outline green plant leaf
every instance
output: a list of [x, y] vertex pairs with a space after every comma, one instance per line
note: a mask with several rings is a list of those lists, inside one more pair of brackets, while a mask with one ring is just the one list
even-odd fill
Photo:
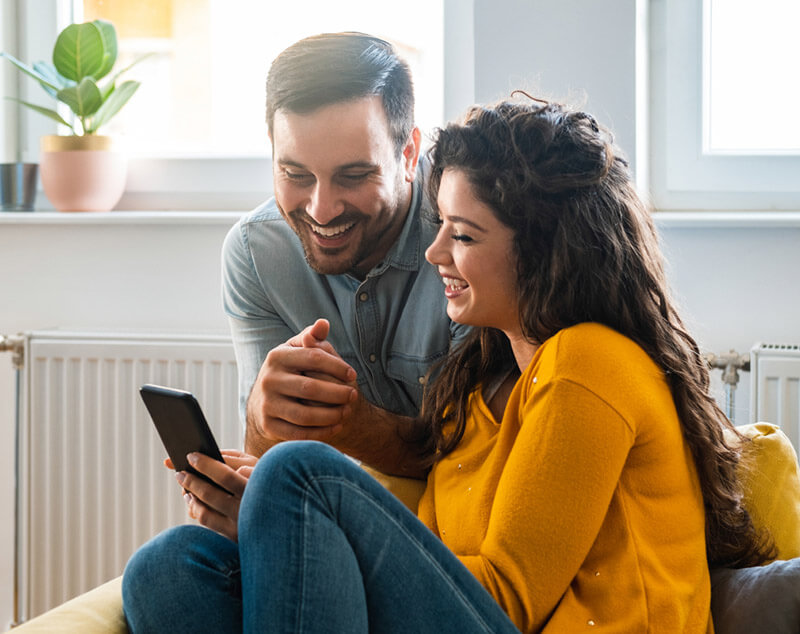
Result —
[[11, 99], [29, 108], [54, 120], [61, 124], [66, 126], [75, 133], [74, 127], [60, 116], [56, 111], [39, 106], [31, 103], [16, 99]]
[[116, 30], [111, 22], [103, 20], [95, 20], [91, 23], [97, 27], [101, 35], [103, 42], [105, 54], [102, 66], [99, 71], [93, 74], [95, 80], [99, 80], [110, 72], [116, 62], [118, 53]]
[[41, 84], [43, 88], [58, 91], [60, 87], [51, 82], [44, 74], [22, 62], [9, 54], [5, 53], [0, 53], [0, 57], [4, 57], [8, 60], [24, 73], [36, 80]]
[[86, 130], [87, 133], [93, 133], [97, 131], [99, 127], [108, 122], [128, 101], [140, 86], [140, 82], [130, 80], [124, 82], [112, 92], [108, 98], [96, 112]]
[[94, 114], [100, 108], [103, 103], [103, 99], [100, 91], [94, 80], [90, 77], [84, 77], [78, 85], [65, 88], [58, 92], [58, 99], [68, 105], [77, 116], [84, 117]]
[[81, 24], [71, 24], [62, 31], [57, 38], [53, 53], [53, 62], [58, 72], [66, 78], [79, 82], [84, 78], [94, 76], [103, 67], [106, 54], [103, 37], [99, 28], [94, 23], [85, 23]]
[[68, 80], [60, 75], [52, 64], [40, 61], [35, 63], [33, 67], [38, 73], [44, 77], [53, 85], [58, 89], [53, 89], [48, 85], [40, 84], [52, 97], [57, 99], [57, 94], [58, 90], [62, 89], [75, 84], [72, 80]]

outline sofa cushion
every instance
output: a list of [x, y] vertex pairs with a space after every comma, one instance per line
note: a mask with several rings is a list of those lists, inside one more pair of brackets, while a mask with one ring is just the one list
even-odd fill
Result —
[[71, 634], [79, 632], [83, 634], [126, 634], [128, 630], [122, 607], [121, 583], [123, 578], [120, 576], [41, 615], [11, 630], [15, 634]]
[[[736, 427], [740, 432], [753, 441], [744, 446], [740, 471], [745, 497], [744, 502], [757, 528], [768, 528], [778, 550], [778, 559], [787, 560], [800, 556], [800, 478], [797, 455], [785, 433], [778, 426], [768, 423], [760, 422]], [[733, 440], [733, 435], [729, 434], [726, 439]]]
[[711, 572], [711, 607], [715, 634], [796, 634], [800, 629], [800, 558], [787, 561], [777, 561], [765, 566], [740, 569], [716, 569]]

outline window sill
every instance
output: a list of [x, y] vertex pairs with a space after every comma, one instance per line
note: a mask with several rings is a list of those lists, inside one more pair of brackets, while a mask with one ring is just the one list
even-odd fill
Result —
[[0, 225], [130, 225], [218, 225], [231, 226], [246, 212], [230, 211], [124, 211], [98, 212], [63, 212], [36, 211], [32, 212], [0, 212]]
[[672, 229], [763, 229], [786, 228], [800, 228], [800, 211], [737, 211], [733, 212], [719, 211], [657, 211], [652, 214], [657, 228]]

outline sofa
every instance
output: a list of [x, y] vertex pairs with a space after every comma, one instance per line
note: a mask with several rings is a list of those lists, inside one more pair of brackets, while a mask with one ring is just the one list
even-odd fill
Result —
[[[716, 634], [727, 634], [800, 632], [800, 477], [797, 456], [788, 438], [777, 426], [767, 423], [756, 423], [738, 427], [740, 432], [752, 439], [743, 455], [740, 468], [745, 492], [745, 502], [757, 526], [769, 528], [776, 543], [779, 560], [759, 570], [738, 587], [726, 587], [725, 594], [714, 591], [720, 587], [729, 571], [715, 571], [712, 575], [712, 607]], [[13, 629], [14, 634], [51, 634], [79, 632], [83, 634], [115, 633], [124, 634], [128, 631], [122, 609], [120, 576]], [[387, 477], [372, 473], [410, 507], [414, 508], [422, 488], [419, 482]]]

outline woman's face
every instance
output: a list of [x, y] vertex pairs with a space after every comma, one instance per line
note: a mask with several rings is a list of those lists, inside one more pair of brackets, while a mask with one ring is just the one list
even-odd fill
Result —
[[444, 282], [444, 291], [448, 301], [447, 314], [456, 322], [476, 326], [498, 328], [510, 336], [519, 334], [519, 307], [516, 289], [516, 267], [513, 245], [513, 231], [499, 220], [490, 208], [474, 196], [473, 187], [462, 171], [447, 168], [443, 173], [437, 198], [441, 223], [438, 235], [426, 252], [426, 259], [437, 268]]

